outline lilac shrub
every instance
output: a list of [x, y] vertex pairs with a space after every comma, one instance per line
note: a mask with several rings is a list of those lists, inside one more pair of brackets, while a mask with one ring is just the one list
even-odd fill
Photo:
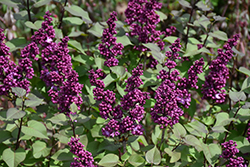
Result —
[[232, 59], [233, 55], [232, 47], [236, 45], [239, 38], [239, 35], [234, 35], [233, 38], [229, 39], [228, 40], [227, 44], [223, 45], [223, 49], [218, 49], [218, 56], [213, 60], [212, 61], [209, 67], [209, 73], [205, 78], [205, 83], [201, 86], [203, 86], [202, 89], [203, 99], [212, 100], [216, 103], [223, 103], [225, 100], [226, 94], [226, 90], [222, 88], [226, 87], [226, 82], [229, 77], [229, 70], [226, 66], [228, 62]]
[[226, 167], [243, 167], [244, 159], [241, 157], [237, 157], [236, 154], [240, 152], [239, 151], [236, 147], [237, 146], [236, 142], [232, 141], [234, 140], [230, 140], [227, 142], [225, 142], [221, 144], [223, 149], [223, 151], [221, 157], [227, 160], [228, 161], [228, 165], [227, 163]]
[[46, 86], [50, 88], [48, 92], [49, 96], [51, 96], [51, 101], [56, 104], [59, 104], [59, 110], [67, 115], [70, 113], [69, 108], [72, 103], [75, 103], [78, 107], [79, 110], [82, 103], [82, 99], [80, 95], [82, 93], [82, 89], [83, 85], [79, 84], [78, 79], [78, 74], [72, 69], [71, 56], [67, 53], [69, 53], [68, 45], [69, 37], [64, 37], [60, 43], [53, 42], [55, 35], [55, 31], [51, 25], [53, 20], [50, 13], [46, 11], [46, 15], [44, 17], [44, 21], [42, 24], [42, 28], [39, 29], [31, 39], [38, 45], [39, 44], [43, 48], [41, 52], [41, 66], [42, 64], [41, 76], [40, 78], [45, 82]]
[[118, 33], [115, 31], [116, 25], [115, 21], [117, 21], [117, 17], [116, 19], [117, 14], [116, 12], [112, 12], [110, 15], [110, 17], [107, 22], [108, 26], [108, 28], [106, 29], [104, 29], [102, 37], [102, 42], [99, 46], [98, 48], [101, 54], [101, 55], [105, 56], [106, 61], [103, 63], [108, 67], [117, 66], [119, 62], [117, 58], [116, 60], [116, 56], [119, 54], [120, 56], [122, 53], [122, 49], [125, 47], [120, 43], [116, 43], [116, 37], [113, 36]]
[[113, 138], [118, 136], [120, 140], [125, 134], [130, 135], [139, 135], [143, 134], [143, 129], [140, 123], [142, 119], [145, 112], [143, 106], [145, 102], [149, 97], [149, 94], [141, 91], [138, 87], [143, 83], [140, 77], [143, 73], [142, 66], [141, 64], [135, 68], [132, 72], [132, 76], [128, 78], [126, 82], [127, 84], [125, 91], [127, 94], [122, 97], [120, 105], [116, 105], [116, 100], [114, 92], [109, 90], [104, 90], [105, 85], [104, 85], [103, 81], [97, 78], [103, 78], [104, 75], [99, 68], [95, 73], [93, 69], [89, 71], [90, 75], [89, 77], [92, 85], [96, 86], [93, 91], [95, 99], [96, 100], [100, 101], [99, 108], [101, 117], [105, 119], [109, 119], [109, 121], [106, 125], [102, 130], [103, 135], [107, 137], [111, 137]]
[[71, 166], [69, 167], [95, 167], [93, 158], [91, 153], [83, 149], [84, 147], [84, 146], [80, 141], [79, 143], [80, 138], [77, 138], [71, 137], [70, 143], [69, 141], [68, 144], [70, 147], [70, 152], [77, 156], [75, 157], [74, 158], [74, 162], [71, 162]]
[[180, 78], [178, 70], [174, 69], [177, 65], [175, 61], [177, 59], [182, 59], [177, 52], [179, 52], [181, 47], [180, 43], [180, 39], [177, 39], [170, 47], [171, 50], [166, 52], [167, 59], [164, 65], [168, 68], [168, 71], [163, 68], [157, 78], [162, 80], [161, 85], [157, 88], [155, 97], [156, 101], [155, 106], [151, 109], [151, 113], [152, 119], [155, 123], [159, 124], [161, 128], [167, 127], [168, 126], [172, 126], [178, 122], [180, 117], [184, 114], [182, 107], [188, 108], [190, 104], [191, 100], [191, 95], [188, 90], [193, 87], [197, 89], [198, 87], [196, 84], [198, 79], [197, 74], [202, 73], [202, 68], [204, 64], [203, 58], [197, 61], [193, 64], [188, 71], [188, 78]]
[[[138, 36], [138, 41], [141, 43], [145, 43], [156, 42], [158, 46], [159, 46], [162, 50], [164, 46], [164, 42], [160, 39], [160, 34], [161, 36], [162, 32], [156, 30], [156, 26], [160, 21], [160, 17], [154, 12], [157, 10], [161, 9], [162, 6], [163, 5], [155, 0], [146, 1], [148, 0], [130, 0], [128, 4], [128, 7], [125, 12], [126, 19], [125, 21], [131, 28], [130, 36], [132, 37], [134, 36]], [[134, 49], [142, 51], [146, 51], [148, 49], [140, 44], [138, 46], [134, 46]]]
[[32, 67], [32, 61], [30, 60], [30, 56], [35, 56], [39, 51], [38, 47], [33, 43], [30, 44], [24, 48], [21, 52], [21, 57], [18, 61], [18, 65], [16, 65], [14, 61], [10, 60], [10, 55], [9, 50], [10, 48], [6, 46], [3, 42], [5, 38], [4, 34], [3, 33], [3, 29], [0, 29], [0, 84], [0, 95], [4, 95], [8, 96], [11, 90], [11, 87], [20, 87], [26, 90], [27, 93], [30, 92], [30, 81], [27, 79], [32, 79], [34, 75], [34, 71]]

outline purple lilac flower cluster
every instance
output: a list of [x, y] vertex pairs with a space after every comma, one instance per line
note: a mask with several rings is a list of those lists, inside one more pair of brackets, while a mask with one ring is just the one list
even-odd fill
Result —
[[[130, 25], [132, 30], [130, 34], [130, 36], [138, 36], [138, 41], [142, 43], [156, 42], [162, 50], [164, 46], [164, 42], [160, 39], [161, 31], [157, 31], [156, 29], [156, 25], [160, 22], [160, 17], [155, 12], [155, 11], [160, 9], [162, 5], [162, 4], [158, 2], [155, 0], [149, 0], [151, 1], [145, 0], [130, 0], [128, 4], [128, 7], [125, 12], [126, 19], [125, 21]], [[148, 49], [142, 45], [138, 45], [133, 48], [141, 51], [145, 51]]]
[[177, 39], [170, 47], [170, 51], [167, 51], [166, 54], [167, 59], [164, 65], [168, 68], [168, 72], [163, 68], [157, 78], [162, 80], [161, 85], [157, 88], [155, 97], [156, 101], [155, 106], [151, 110], [152, 120], [163, 128], [168, 126], [172, 126], [179, 121], [179, 117], [183, 115], [183, 110], [181, 106], [188, 108], [190, 104], [191, 99], [191, 95], [188, 90], [188, 89], [192, 87], [197, 88], [196, 84], [197, 82], [197, 74], [202, 72], [202, 67], [204, 63], [203, 59], [197, 60], [191, 68], [189, 69], [188, 74], [189, 74], [188, 78], [180, 78], [178, 70], [174, 69], [177, 65], [175, 61], [177, 59], [181, 59], [178, 53], [181, 47], [180, 43], [180, 39]]
[[203, 86], [202, 89], [203, 99], [210, 99], [214, 100], [215, 103], [222, 103], [225, 101], [226, 93], [225, 95], [226, 90], [222, 89], [226, 86], [226, 81], [229, 77], [229, 71], [227, 67], [226, 66], [230, 59], [232, 58], [233, 54], [232, 47], [236, 45], [239, 37], [238, 33], [237, 35], [234, 35], [232, 39], [228, 39], [228, 42], [223, 47], [225, 51], [223, 53], [223, 49], [218, 49], [218, 55], [216, 59], [212, 60], [211, 64], [209, 67], [210, 71], [208, 75], [205, 78], [205, 83], [201, 86]]
[[92, 155], [90, 152], [86, 151], [83, 149], [84, 145], [80, 142], [79, 143], [80, 138], [77, 138], [71, 137], [71, 139], [69, 143], [68, 144], [70, 147], [70, 152], [71, 152], [78, 157], [76, 157], [74, 158], [74, 162], [72, 162], [70, 167], [95, 167], [97, 166], [93, 164], [94, 162]]
[[112, 12], [110, 15], [110, 17], [107, 22], [108, 26], [108, 28], [106, 29], [104, 29], [102, 37], [102, 44], [99, 45], [98, 49], [99, 49], [101, 54], [105, 56], [106, 60], [104, 63], [104, 65], [109, 66], [107, 67], [117, 66], [119, 61], [115, 58], [118, 54], [122, 55], [122, 49], [125, 47], [120, 43], [116, 43], [116, 37], [114, 37], [114, 34], [118, 34], [117, 33], [115, 29], [116, 27], [116, 23], [113, 21], [117, 21], [117, 17], [116, 19], [117, 14], [116, 12]]
[[9, 49], [3, 42], [5, 38], [4, 34], [3, 33], [3, 29], [0, 28], [0, 84], [0, 95], [8, 95], [10, 91], [11, 87], [20, 87], [24, 89], [28, 92], [30, 91], [29, 87], [30, 85], [30, 81], [28, 81], [28, 79], [32, 79], [34, 75], [34, 71], [32, 67], [32, 62], [29, 58], [29, 56], [36, 56], [39, 52], [39, 50], [37, 46], [33, 43], [30, 44], [24, 48], [21, 52], [21, 57], [18, 62], [18, 66], [12, 61], [10, 60], [10, 56]]
[[[156, 68], [156, 66], [158, 63], [158, 61], [156, 59], [155, 60], [151, 54], [149, 57], [146, 58], [149, 60], [149, 63], [146, 64], [147, 68]], [[165, 37], [170, 36], [176, 31], [176, 28], [172, 26], [171, 27], [166, 29], [166, 32], [162, 32], [162, 35], [163, 33]], [[161, 47], [161, 51], [163, 48], [164, 47]], [[163, 45], [161, 46], [165, 46], [164, 45], [162, 42]]]
[[247, 139], [250, 143], [250, 121], [248, 121], [247, 127], [248, 125], [247, 134]]
[[69, 38], [65, 36], [60, 43], [52, 42], [55, 36], [55, 32], [51, 24], [53, 19], [49, 16], [52, 15], [48, 12], [46, 12], [42, 26], [35, 34], [32, 38], [33, 42], [40, 45], [44, 48], [41, 52], [41, 56], [42, 60], [41, 63], [42, 67], [41, 74], [41, 78], [50, 89], [48, 92], [51, 99], [53, 103], [59, 104], [59, 110], [64, 113], [69, 114], [69, 107], [73, 102], [77, 105], [79, 110], [82, 102], [82, 99], [80, 95], [83, 85], [79, 84], [78, 79], [78, 74], [72, 69], [71, 56], [67, 53], [69, 53], [68, 47], [67, 49]]
[[127, 83], [125, 91], [127, 94], [122, 97], [121, 100], [121, 107], [124, 111], [128, 111], [128, 116], [125, 117], [122, 122], [122, 128], [121, 132], [124, 133], [130, 130], [133, 135], [142, 135], [143, 133], [143, 129], [141, 124], [137, 124], [136, 122], [140, 122], [142, 119], [145, 111], [143, 106], [147, 100], [145, 99], [149, 99], [149, 93], [147, 92], [143, 92], [139, 89], [138, 89], [140, 85], [144, 84], [143, 83], [140, 77], [143, 73], [143, 68], [142, 64], [139, 64], [136, 68], [132, 70], [132, 76], [128, 78], [125, 82]]
[[188, 89], [193, 88], [198, 89], [197, 82], [198, 82], [198, 78], [197, 74], [200, 74], [204, 71], [202, 71], [204, 64], [204, 60], [205, 59], [201, 58], [200, 59], [195, 61], [194, 63], [195, 64], [191, 66], [188, 71], [188, 78], [182, 78], [180, 82], [179, 84], [178, 82], [178, 86], [181, 87]]
[[222, 146], [223, 151], [221, 157], [228, 160], [229, 161], [227, 165], [225, 166], [228, 167], [243, 167], [244, 159], [241, 157], [237, 157], [236, 154], [240, 151], [235, 147], [237, 146], [236, 142], [232, 141], [234, 140], [230, 140], [227, 142], [225, 142], [221, 144]]
[[127, 85], [125, 91], [128, 93], [121, 98], [121, 104], [116, 106], [115, 97], [115, 92], [108, 90], [104, 91], [105, 86], [102, 80], [97, 78], [104, 78], [104, 75], [100, 69], [96, 70], [96, 73], [93, 69], [89, 71], [90, 75], [90, 83], [96, 87], [93, 91], [96, 100], [101, 101], [99, 108], [101, 117], [105, 119], [109, 119], [108, 123], [102, 130], [103, 135], [107, 137], [117, 137], [122, 138], [122, 134], [140, 135], [144, 132], [141, 124], [138, 123], [143, 119], [144, 109], [145, 100], [149, 98], [149, 94], [138, 89], [138, 88], [142, 83], [140, 76], [143, 74], [142, 65], [138, 65], [132, 72], [132, 76], [127, 79]]

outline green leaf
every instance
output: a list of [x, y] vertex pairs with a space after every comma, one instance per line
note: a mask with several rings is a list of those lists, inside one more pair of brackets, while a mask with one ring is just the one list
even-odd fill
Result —
[[85, 53], [82, 47], [81, 43], [77, 42], [79, 41], [73, 40], [69, 40], [68, 42], [69, 46], [70, 46], [77, 49], [79, 51], [84, 54], [85, 54]]
[[191, 135], [186, 135], [184, 141], [185, 143], [189, 145], [194, 146], [196, 150], [200, 152], [201, 150], [202, 152], [202, 145], [200, 141], [201, 140], [198, 140], [195, 136]]
[[219, 112], [216, 116], [216, 122], [214, 126], [214, 127], [219, 126], [224, 126], [228, 125], [231, 121], [235, 121], [237, 119], [231, 118], [230, 119], [228, 113], [222, 112], [220, 114]]
[[217, 16], [213, 16], [213, 17], [215, 20], [216, 21], [225, 21], [226, 19], [226, 17]]
[[60, 132], [59, 130], [59, 133], [54, 134], [53, 137], [59, 139], [59, 142], [66, 144], [70, 141], [70, 137], [65, 133], [65, 130], [61, 130]]
[[147, 162], [151, 164], [155, 164], [156, 165], [160, 164], [161, 160], [161, 157], [160, 152], [157, 148], [156, 145], [155, 147], [147, 152], [146, 153], [145, 157]]
[[104, 67], [104, 65], [105, 59], [98, 57], [96, 58], [95, 59], [95, 63], [99, 69], [103, 69]]
[[197, 7], [203, 11], [209, 11], [212, 9], [208, 7], [206, 7], [208, 6], [204, 4], [203, 1], [199, 1], [196, 5]]
[[170, 163], [174, 163], [178, 161], [181, 157], [181, 152], [173, 151], [171, 155]]
[[206, 144], [202, 144], [203, 152], [208, 162], [213, 166], [214, 166], [214, 165], [217, 161], [222, 152], [220, 147], [216, 144], [213, 143], [208, 145]]
[[208, 132], [207, 128], [204, 124], [200, 122], [195, 120], [195, 121], [192, 122], [187, 124], [188, 125], [184, 125], [187, 130], [192, 134], [200, 137], [205, 137]]
[[214, 126], [213, 128], [212, 126], [212, 131], [218, 133], [224, 133], [225, 131], [228, 132], [227, 128], [226, 130], [224, 126]]
[[160, 48], [154, 43], [146, 43], [148, 44], [144, 44], [142, 45], [146, 47], [151, 50], [149, 51], [155, 59], [159, 61], [161, 63], [163, 63], [165, 58], [165, 55], [162, 53], [161, 52]]
[[121, 43], [124, 47], [128, 45], [132, 45], [131, 41], [129, 40], [128, 36], [124, 35], [122, 36], [118, 37], [120, 36], [116, 37], [117, 39], [116, 38], [116, 43]]
[[241, 58], [246, 55], [244, 54], [246, 53], [243, 53], [239, 51], [234, 47], [233, 46], [232, 50], [235, 54], [239, 55], [240, 59]]
[[[84, 55], [79, 55], [75, 57], [73, 57], [73, 60], [77, 61], [86, 65], [90, 66], [94, 64], [94, 58], [90, 56]], [[86, 75], [87, 70], [85, 66], [77, 66], [76, 68], [75, 69], [77, 72], [78, 72], [79, 76], [85, 76], [83, 75], [87, 76]], [[77, 71], [77, 68], [78, 67], [80, 69]], [[79, 71], [80, 70], [82, 71]]]
[[14, 92], [18, 97], [22, 97], [26, 95], [26, 90], [22, 88], [18, 87], [11, 87], [13, 93]]
[[49, 155], [51, 148], [47, 148], [47, 146], [45, 142], [39, 141], [34, 141], [36, 142], [32, 145], [33, 149], [33, 156], [36, 158], [45, 157]]
[[101, 137], [102, 137], [100, 134], [100, 133], [102, 126], [103, 125], [99, 125], [97, 124], [95, 125], [94, 125], [92, 129], [90, 131], [92, 135], [94, 138]]
[[241, 91], [248, 90], [246, 89], [250, 88], [250, 77], [247, 77], [244, 81], [241, 87]]
[[42, 104], [43, 103], [43, 99], [38, 98], [38, 97], [31, 93], [29, 93], [27, 97], [28, 99], [29, 100], [25, 100], [25, 105], [29, 107], [36, 107]]
[[156, 11], [155, 10], [156, 14], [160, 16], [160, 20], [162, 21], [168, 18], [167, 15], [160, 11]]
[[31, 21], [26, 21], [25, 24], [26, 26], [32, 29], [38, 30], [40, 28], [36, 27], [36, 25], [34, 25]]
[[8, 120], [13, 119], [19, 119], [25, 116], [26, 114], [26, 112], [24, 111], [18, 110], [15, 108], [9, 108], [7, 111], [6, 116]]
[[164, 151], [165, 152], [171, 157], [170, 162], [170, 163], [174, 163], [178, 161], [181, 157], [181, 152], [177, 152], [176, 150], [172, 152], [169, 148], [165, 148]]
[[89, 16], [88, 12], [84, 11], [81, 7], [74, 5], [69, 6], [71, 7], [65, 7], [65, 10], [72, 14], [73, 15], [81, 17], [84, 22], [88, 24], [93, 22], [91, 20], [89, 17]]
[[245, 101], [247, 97], [246, 96], [244, 92], [234, 92], [230, 91], [229, 94], [230, 99], [235, 102], [241, 101]]
[[158, 140], [159, 139], [161, 134], [162, 134], [162, 128], [161, 130], [159, 125], [156, 125], [155, 128], [154, 132], [152, 134], [152, 140], [155, 145], [157, 144]]
[[34, 120], [30, 120], [29, 122], [28, 120], [28, 127], [26, 126], [22, 126], [22, 131], [25, 135], [32, 136], [45, 139], [50, 139], [47, 136], [47, 131], [45, 126], [40, 122]]
[[5, 140], [10, 139], [12, 138], [11, 133], [12, 132], [6, 131], [2, 131], [1, 129], [0, 142], [1, 143], [5, 141]]
[[210, 32], [209, 35], [213, 37], [221, 40], [226, 41], [228, 40], [227, 34], [225, 32], [221, 31], [217, 30], [219, 31]]
[[163, 41], [166, 41], [172, 44], [173, 43], [174, 43], [177, 38], [178, 40], [178, 37], [173, 36], [169, 36], [165, 38], [164, 37]]
[[9, 7], [18, 8], [18, 4], [13, 2], [10, 0], [0, 0], [0, 3], [7, 5]]
[[61, 126], [69, 124], [67, 122], [67, 118], [65, 114], [63, 113], [59, 113], [61, 114], [58, 114], [49, 119], [48, 120], [55, 124], [60, 125]]
[[71, 25], [82, 25], [83, 24], [83, 20], [77, 17], [65, 17], [64, 16], [63, 21], [70, 24]]
[[90, 33], [95, 36], [100, 38], [101, 36], [102, 38], [102, 35], [104, 27], [98, 22], [96, 23], [88, 30], [86, 31], [89, 33]]
[[120, 77], [122, 77], [126, 72], [126, 71], [125, 67], [121, 66], [113, 66], [115, 67], [110, 67], [111, 71], [118, 75]]
[[50, 0], [41, 0], [37, 2], [33, 5], [35, 8], [38, 8], [44, 5], [46, 5], [50, 3], [52, 1]]
[[67, 36], [70, 37], [77, 37], [82, 36], [86, 36], [88, 35], [81, 31], [73, 31]]
[[173, 132], [177, 138], [180, 138], [178, 139], [185, 137], [186, 133], [186, 131], [184, 127], [179, 123], [175, 123], [177, 124], [173, 125]]
[[179, 4], [183, 6], [183, 7], [192, 8], [189, 2], [188, 2], [184, 0], [178, 0]]
[[103, 80], [105, 87], [106, 87], [115, 80], [109, 73]]
[[98, 165], [106, 167], [109, 167], [117, 165], [119, 162], [119, 157], [117, 155], [110, 153], [106, 155], [100, 160], [100, 163], [99, 161]]
[[121, 96], [124, 96], [126, 94], [124, 90], [118, 83], [119, 82], [116, 82], [116, 86], [117, 90]]
[[132, 149], [136, 151], [140, 150], [140, 146], [137, 140], [133, 141], [131, 144], [130, 142], [131, 148], [134, 148]]
[[250, 76], [250, 70], [244, 67], [240, 67], [238, 71], [247, 75], [248, 76]]
[[198, 24], [205, 28], [207, 31], [208, 26], [211, 22], [210, 21], [206, 16], [202, 15], [199, 19], [199, 20], [194, 21], [194, 25]]
[[10, 49], [9, 52], [12, 52], [18, 49], [25, 47], [27, 44], [27, 42], [25, 38], [23, 37], [18, 37], [20, 38], [16, 38], [11, 40], [7, 42], [6, 43], [6, 47], [7, 45]]
[[70, 110], [72, 113], [76, 113], [78, 110], [78, 109], [77, 105], [73, 102], [70, 106]]
[[51, 158], [54, 160], [61, 161], [67, 161], [72, 160], [72, 154], [69, 150], [68, 148], [64, 148], [66, 149], [61, 149], [56, 152]]
[[140, 155], [136, 154], [132, 154], [129, 158], [128, 161], [130, 164], [136, 167], [144, 164], [145, 161], [144, 158], [143, 159]]
[[55, 30], [55, 37], [57, 40], [61, 40], [63, 37], [62, 30], [57, 28], [53, 29]]
[[81, 142], [84, 146], [85, 151], [86, 150], [88, 143], [88, 139], [87, 135], [83, 135], [78, 138], [80, 138], [79, 142]]
[[10, 149], [12, 148], [8, 148], [4, 150], [2, 156], [3, 159], [9, 167], [16, 167], [25, 159], [26, 155], [24, 149], [18, 148], [20, 149], [18, 149], [14, 152]]
[[184, 55], [182, 56], [184, 57], [188, 57], [196, 55], [200, 53], [200, 51], [198, 49], [197, 45], [195, 44], [188, 43], [187, 46], [187, 48]]

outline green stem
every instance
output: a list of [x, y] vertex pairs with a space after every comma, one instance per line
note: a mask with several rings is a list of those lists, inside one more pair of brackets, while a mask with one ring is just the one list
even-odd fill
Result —
[[160, 147], [159, 145], [160, 149], [164, 141], [165, 131], [166, 131], [166, 127], [164, 127], [162, 131], [162, 133], [160, 145]]
[[[19, 147], [19, 141], [21, 133], [22, 125], [23, 121], [23, 117], [22, 116], [20, 123], [18, 134], [16, 142], [16, 146], [15, 149], [16, 151]], [[24, 111], [24, 104], [25, 100], [23, 98], [22, 101], [23, 99], [22, 104], [22, 111]]]
[[[240, 103], [239, 101], [239, 106], [236, 112], [233, 117], [234, 118], [235, 118], [237, 114], [241, 107], [240, 108]], [[227, 130], [230, 131], [232, 124], [233, 126], [233, 121], [231, 121], [229, 125]], [[223, 141], [225, 142], [227, 138], [228, 134], [228, 132], [226, 132], [225, 136]]]

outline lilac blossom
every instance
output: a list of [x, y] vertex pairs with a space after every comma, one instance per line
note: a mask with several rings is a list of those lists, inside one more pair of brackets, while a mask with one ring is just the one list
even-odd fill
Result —
[[71, 152], [78, 157], [74, 157], [74, 162], [71, 162], [71, 166], [69, 167], [93, 167], [97, 166], [93, 164], [94, 162], [94, 160], [91, 153], [83, 149], [84, 145], [80, 142], [79, 143], [80, 138], [77, 138], [71, 137], [71, 139], [69, 143], [68, 144], [70, 147], [70, 152]]
[[191, 66], [188, 71], [188, 78], [182, 78], [180, 82], [179, 84], [178, 82], [178, 85], [179, 87], [188, 88], [188, 89], [193, 88], [198, 89], [197, 82], [198, 82], [198, 78], [197, 74], [200, 74], [204, 71], [202, 71], [204, 64], [204, 60], [205, 59], [201, 58], [200, 59], [195, 61], [194, 63], [195, 64]]
[[234, 35], [232, 39], [229, 39], [227, 43], [223, 46], [224, 50], [224, 52], [222, 49], [218, 49], [218, 55], [216, 59], [212, 60], [212, 61], [209, 67], [209, 73], [205, 78], [205, 83], [201, 86], [203, 86], [201, 90], [202, 90], [203, 97], [202, 98], [207, 100], [211, 99], [212, 100], [216, 103], [223, 103], [225, 100], [226, 94], [226, 90], [222, 89], [226, 86], [226, 82], [229, 77], [229, 71], [227, 67], [226, 66], [230, 59], [232, 58], [233, 54], [232, 47], [236, 45], [239, 37], [239, 35]]
[[119, 54], [120, 56], [122, 53], [122, 49], [125, 47], [120, 43], [116, 43], [116, 37], [113, 36], [118, 33], [116, 32], [115, 27], [116, 29], [116, 23], [113, 21], [117, 21], [117, 17], [116, 19], [117, 14], [116, 12], [112, 12], [110, 15], [110, 17], [107, 22], [108, 26], [108, 28], [106, 29], [104, 29], [102, 37], [102, 42], [99, 46], [98, 48], [100, 51], [101, 55], [105, 56], [106, 62], [105, 60], [104, 65], [109, 66], [107, 67], [117, 66], [119, 62], [118, 59], [114, 58]]
[[[160, 16], [155, 11], [161, 9], [162, 6], [163, 5], [155, 0], [130, 0], [128, 4], [128, 6], [125, 12], [126, 19], [125, 21], [129, 25], [130, 25], [131, 32], [128, 34], [132, 37], [136, 37], [138, 40], [139, 44], [134, 46], [134, 49], [141, 51], [146, 51], [149, 49], [142, 45], [148, 43], [153, 43], [157, 44], [160, 49], [163, 50], [164, 48], [164, 43], [161, 38], [160, 36], [170, 36], [177, 29], [174, 27], [167, 28], [165, 33], [158, 30], [156, 30], [156, 26], [160, 21]], [[155, 68], [158, 63], [158, 61], [151, 56], [150, 56], [146, 58], [150, 61], [147, 65], [147, 67], [151, 68]]]
[[221, 157], [227, 160], [228, 160], [228, 165], [227, 163], [226, 167], [243, 167], [244, 159], [241, 157], [237, 157], [236, 154], [240, 152], [239, 151], [236, 147], [237, 146], [236, 142], [232, 141], [234, 140], [230, 140], [227, 142], [225, 142], [220, 145], [222, 145], [222, 149], [223, 149]]
[[[41, 78], [50, 89], [48, 92], [51, 97], [51, 101], [54, 103], [59, 104], [59, 110], [64, 113], [68, 115], [69, 113], [70, 104], [75, 103], [78, 107], [79, 110], [82, 102], [82, 99], [80, 95], [83, 85], [79, 84], [78, 79], [78, 74], [72, 69], [71, 56], [69, 55], [68, 44], [69, 38], [65, 37], [58, 43], [54, 42], [55, 32], [52, 25], [51, 25], [53, 20], [50, 13], [46, 12], [42, 26], [32, 37], [33, 43], [31, 44], [41, 45], [42, 49], [41, 54], [41, 64], [42, 68], [41, 73]], [[33, 45], [31, 47], [35, 48]]]
[[[160, 9], [162, 5], [162, 4], [154, 0], [146, 1], [148, 0], [130, 0], [128, 4], [128, 7], [125, 12], [126, 20], [125, 20], [131, 27], [130, 37], [131, 36], [138, 36], [138, 41], [142, 43], [145, 43], [156, 42], [161, 49], [163, 49], [164, 44], [162, 40], [160, 38], [161, 32], [156, 30], [156, 26], [160, 21], [160, 17], [155, 12], [155, 11]], [[141, 45], [139, 45], [134, 47], [134, 49], [142, 51], [146, 51], [148, 49], [147, 48]]]
[[169, 70], [162, 69], [156, 79], [161, 79], [162, 82], [160, 86], [157, 88], [155, 96], [156, 101], [155, 105], [151, 110], [151, 115], [152, 119], [155, 123], [159, 124], [161, 128], [169, 126], [173, 126], [174, 124], [178, 123], [179, 119], [184, 113], [182, 107], [189, 108], [191, 100], [191, 95], [188, 90], [189, 88], [194, 87], [196, 88], [197, 78], [197, 73], [202, 73], [202, 67], [204, 63], [203, 59], [196, 61], [193, 66], [192, 65], [188, 72], [189, 76], [187, 80], [187, 78], [181, 78], [178, 70], [174, 69], [177, 65], [175, 61], [180, 58], [178, 53], [181, 47], [179, 38], [170, 46], [170, 51], [166, 51], [166, 57], [168, 58], [164, 64]]
[[117, 106], [116, 102], [115, 93], [109, 90], [104, 90], [104, 84], [102, 80], [104, 73], [103, 74], [99, 68], [95, 73], [93, 69], [89, 71], [90, 75], [90, 83], [95, 86], [96, 86], [93, 91], [96, 100], [100, 101], [99, 108], [101, 117], [109, 120], [109, 121], [102, 130], [103, 136], [115, 138], [116, 137], [120, 138], [124, 137], [124, 134], [131, 135], [139, 135], [143, 134], [143, 129], [139, 122], [143, 119], [143, 116], [145, 112], [143, 106], [145, 102], [149, 97], [149, 94], [146, 92], [142, 92], [138, 87], [143, 83], [140, 77], [143, 73], [142, 66], [141, 64], [135, 68], [132, 72], [132, 76], [127, 79], [126, 82], [127, 83], [125, 91], [128, 93], [121, 98], [121, 104]]
[[250, 121], [248, 121], [247, 127], [248, 125], [247, 134], [247, 139], [250, 143]]
[[[29, 89], [30, 85], [30, 81], [27, 79], [32, 79], [34, 75], [34, 71], [32, 67], [32, 62], [29, 58], [29, 55], [34, 56], [32, 55], [36, 55], [39, 51], [38, 47], [32, 44], [30, 44], [22, 49], [21, 52], [21, 57], [18, 62], [17, 66], [10, 58], [9, 48], [2, 42], [5, 38], [5, 37], [3, 33], [3, 29], [0, 29], [0, 84], [1, 82], [0, 89], [0, 95], [4, 95], [8, 96], [12, 87], [20, 87], [26, 90], [27, 93], [31, 90]], [[29, 54], [28, 55], [25, 53], [29, 52]]]

